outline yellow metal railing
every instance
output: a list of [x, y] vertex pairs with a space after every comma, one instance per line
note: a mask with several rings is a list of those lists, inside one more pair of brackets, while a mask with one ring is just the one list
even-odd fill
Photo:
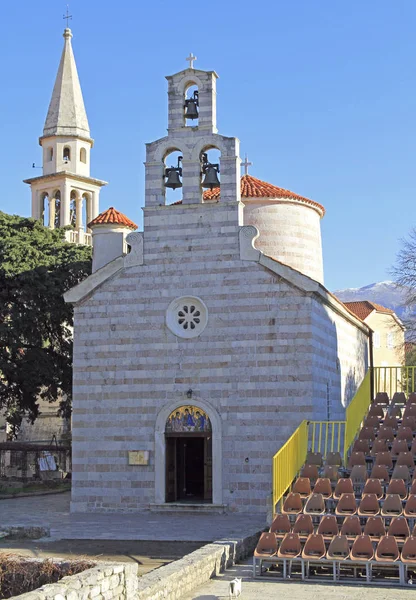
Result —
[[311, 421], [309, 424], [308, 448], [314, 452], [321, 452], [324, 457], [329, 452], [344, 452], [344, 442], [346, 426], [346, 421]]
[[397, 392], [403, 392], [407, 395], [415, 391], [415, 366], [395, 366], [391, 367], [373, 367], [374, 381], [374, 392], [388, 392], [390, 399]]
[[371, 370], [368, 370], [364, 378], [355, 395], [346, 409], [346, 422], [344, 444], [344, 460], [346, 457], [347, 451], [354, 440], [368, 411], [371, 400]]
[[287, 441], [273, 457], [273, 513], [276, 509], [276, 506], [290, 486], [305, 461], [308, 448], [308, 422], [304, 420]]

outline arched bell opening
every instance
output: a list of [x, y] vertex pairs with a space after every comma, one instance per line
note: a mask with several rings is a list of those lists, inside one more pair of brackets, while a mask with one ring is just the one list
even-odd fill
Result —
[[60, 219], [61, 201], [61, 197], [60, 190], [55, 190], [51, 199], [50, 206], [50, 212], [54, 214], [50, 214], [51, 227], [56, 228], [60, 227]]
[[71, 149], [68, 147], [66, 145], [63, 149], [63, 160], [65, 163], [71, 161]]
[[164, 161], [164, 179], [165, 201], [166, 206], [182, 200], [182, 153], [178, 150], [172, 150], [166, 155]]
[[78, 196], [75, 190], [72, 190], [70, 196], [70, 225], [76, 228], [77, 222], [78, 203], [77, 200]]
[[201, 171], [201, 190], [203, 202], [216, 201], [220, 199], [220, 171], [221, 153], [219, 149], [214, 147], [204, 148], [200, 155]]
[[199, 95], [198, 86], [192, 83], [191, 82], [185, 90], [184, 105], [184, 126], [197, 127], [199, 122]]
[[43, 225], [45, 226], [49, 226], [49, 219], [50, 216], [49, 211], [50, 211], [49, 206], [49, 194], [45, 191], [41, 196], [41, 220]]
[[86, 233], [91, 233], [91, 230], [86, 226], [92, 219], [92, 199], [91, 194], [87, 193], [83, 193], [82, 198], [82, 225]]
[[212, 427], [210, 418], [202, 408], [192, 405], [183, 405], [174, 409], [167, 418], [165, 425], [166, 467], [166, 487], [165, 502], [212, 503], [213, 494], [212, 475]]

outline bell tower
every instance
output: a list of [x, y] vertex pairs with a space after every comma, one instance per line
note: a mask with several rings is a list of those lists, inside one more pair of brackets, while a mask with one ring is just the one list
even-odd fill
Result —
[[[189, 68], [167, 77], [168, 85], [168, 136], [146, 145], [146, 156], [145, 169], [146, 175], [145, 208], [157, 207], [166, 205], [166, 188], [182, 188], [183, 195], [182, 204], [204, 204], [203, 196], [204, 189], [220, 188], [219, 203], [240, 203], [240, 171], [239, 140], [234, 137], [226, 137], [217, 133], [216, 118], [216, 82], [219, 76], [213, 71], [204, 71], [194, 68], [193, 64], [196, 58], [192, 53], [188, 56]], [[180, 153], [178, 166], [169, 168], [165, 158], [173, 152]], [[220, 159], [210, 160], [210, 150], [215, 150], [220, 153]]]
[[23, 181], [31, 186], [32, 198], [32, 217], [41, 220], [51, 228], [73, 225], [73, 230], [67, 231], [67, 239], [71, 242], [91, 245], [92, 241], [91, 233], [87, 228], [87, 224], [99, 214], [99, 195], [101, 187], [107, 182], [90, 177], [90, 152], [94, 142], [91, 136], [71, 42], [72, 32], [68, 27], [63, 31], [64, 46], [42, 135], [39, 139], [39, 143], [42, 148], [42, 175]]

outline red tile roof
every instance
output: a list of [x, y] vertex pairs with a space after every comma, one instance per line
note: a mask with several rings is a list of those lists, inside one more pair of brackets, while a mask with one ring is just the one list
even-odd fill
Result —
[[[286, 189], [278, 187], [247, 174], [241, 177], [241, 198], [252, 198], [256, 197], [261, 198], [278, 198], [293, 199], [302, 202], [319, 209], [322, 213], [322, 217], [325, 213], [325, 209], [322, 205], [314, 201], [299, 195]], [[206, 190], [204, 193], [204, 200], [216, 200], [220, 198], [220, 188], [214, 188], [211, 190]], [[178, 201], [173, 204], [181, 204], [183, 201]]]
[[394, 311], [388, 308], [382, 306], [376, 303], [366, 300], [362, 301], [344, 302], [344, 305], [351, 311], [361, 319], [364, 320], [375, 310], [382, 313], [389, 314], [394, 314]]
[[127, 217], [123, 214], [115, 209], [114, 207], [110, 207], [110, 208], [100, 214], [88, 224], [89, 229], [90, 228], [95, 225], [112, 224], [124, 226], [132, 229], [136, 229], [139, 227]]

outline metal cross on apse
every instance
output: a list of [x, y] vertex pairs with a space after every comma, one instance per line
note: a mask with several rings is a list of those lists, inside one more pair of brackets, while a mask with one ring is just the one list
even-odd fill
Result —
[[193, 55], [192, 51], [189, 56], [185, 60], [189, 62], [189, 68], [193, 69], [193, 62], [198, 59], [197, 58], [197, 57]]
[[245, 175], [248, 175], [248, 167], [253, 165], [253, 163], [248, 161], [247, 154], [245, 156], [245, 161], [241, 163], [241, 167], [243, 167], [245, 171]]
[[64, 17], [62, 18], [67, 20], [67, 28], [69, 28], [69, 20], [73, 19], [72, 18], [72, 15], [69, 14], [69, 4], [68, 6], [67, 4], [66, 15], [62, 16]]

